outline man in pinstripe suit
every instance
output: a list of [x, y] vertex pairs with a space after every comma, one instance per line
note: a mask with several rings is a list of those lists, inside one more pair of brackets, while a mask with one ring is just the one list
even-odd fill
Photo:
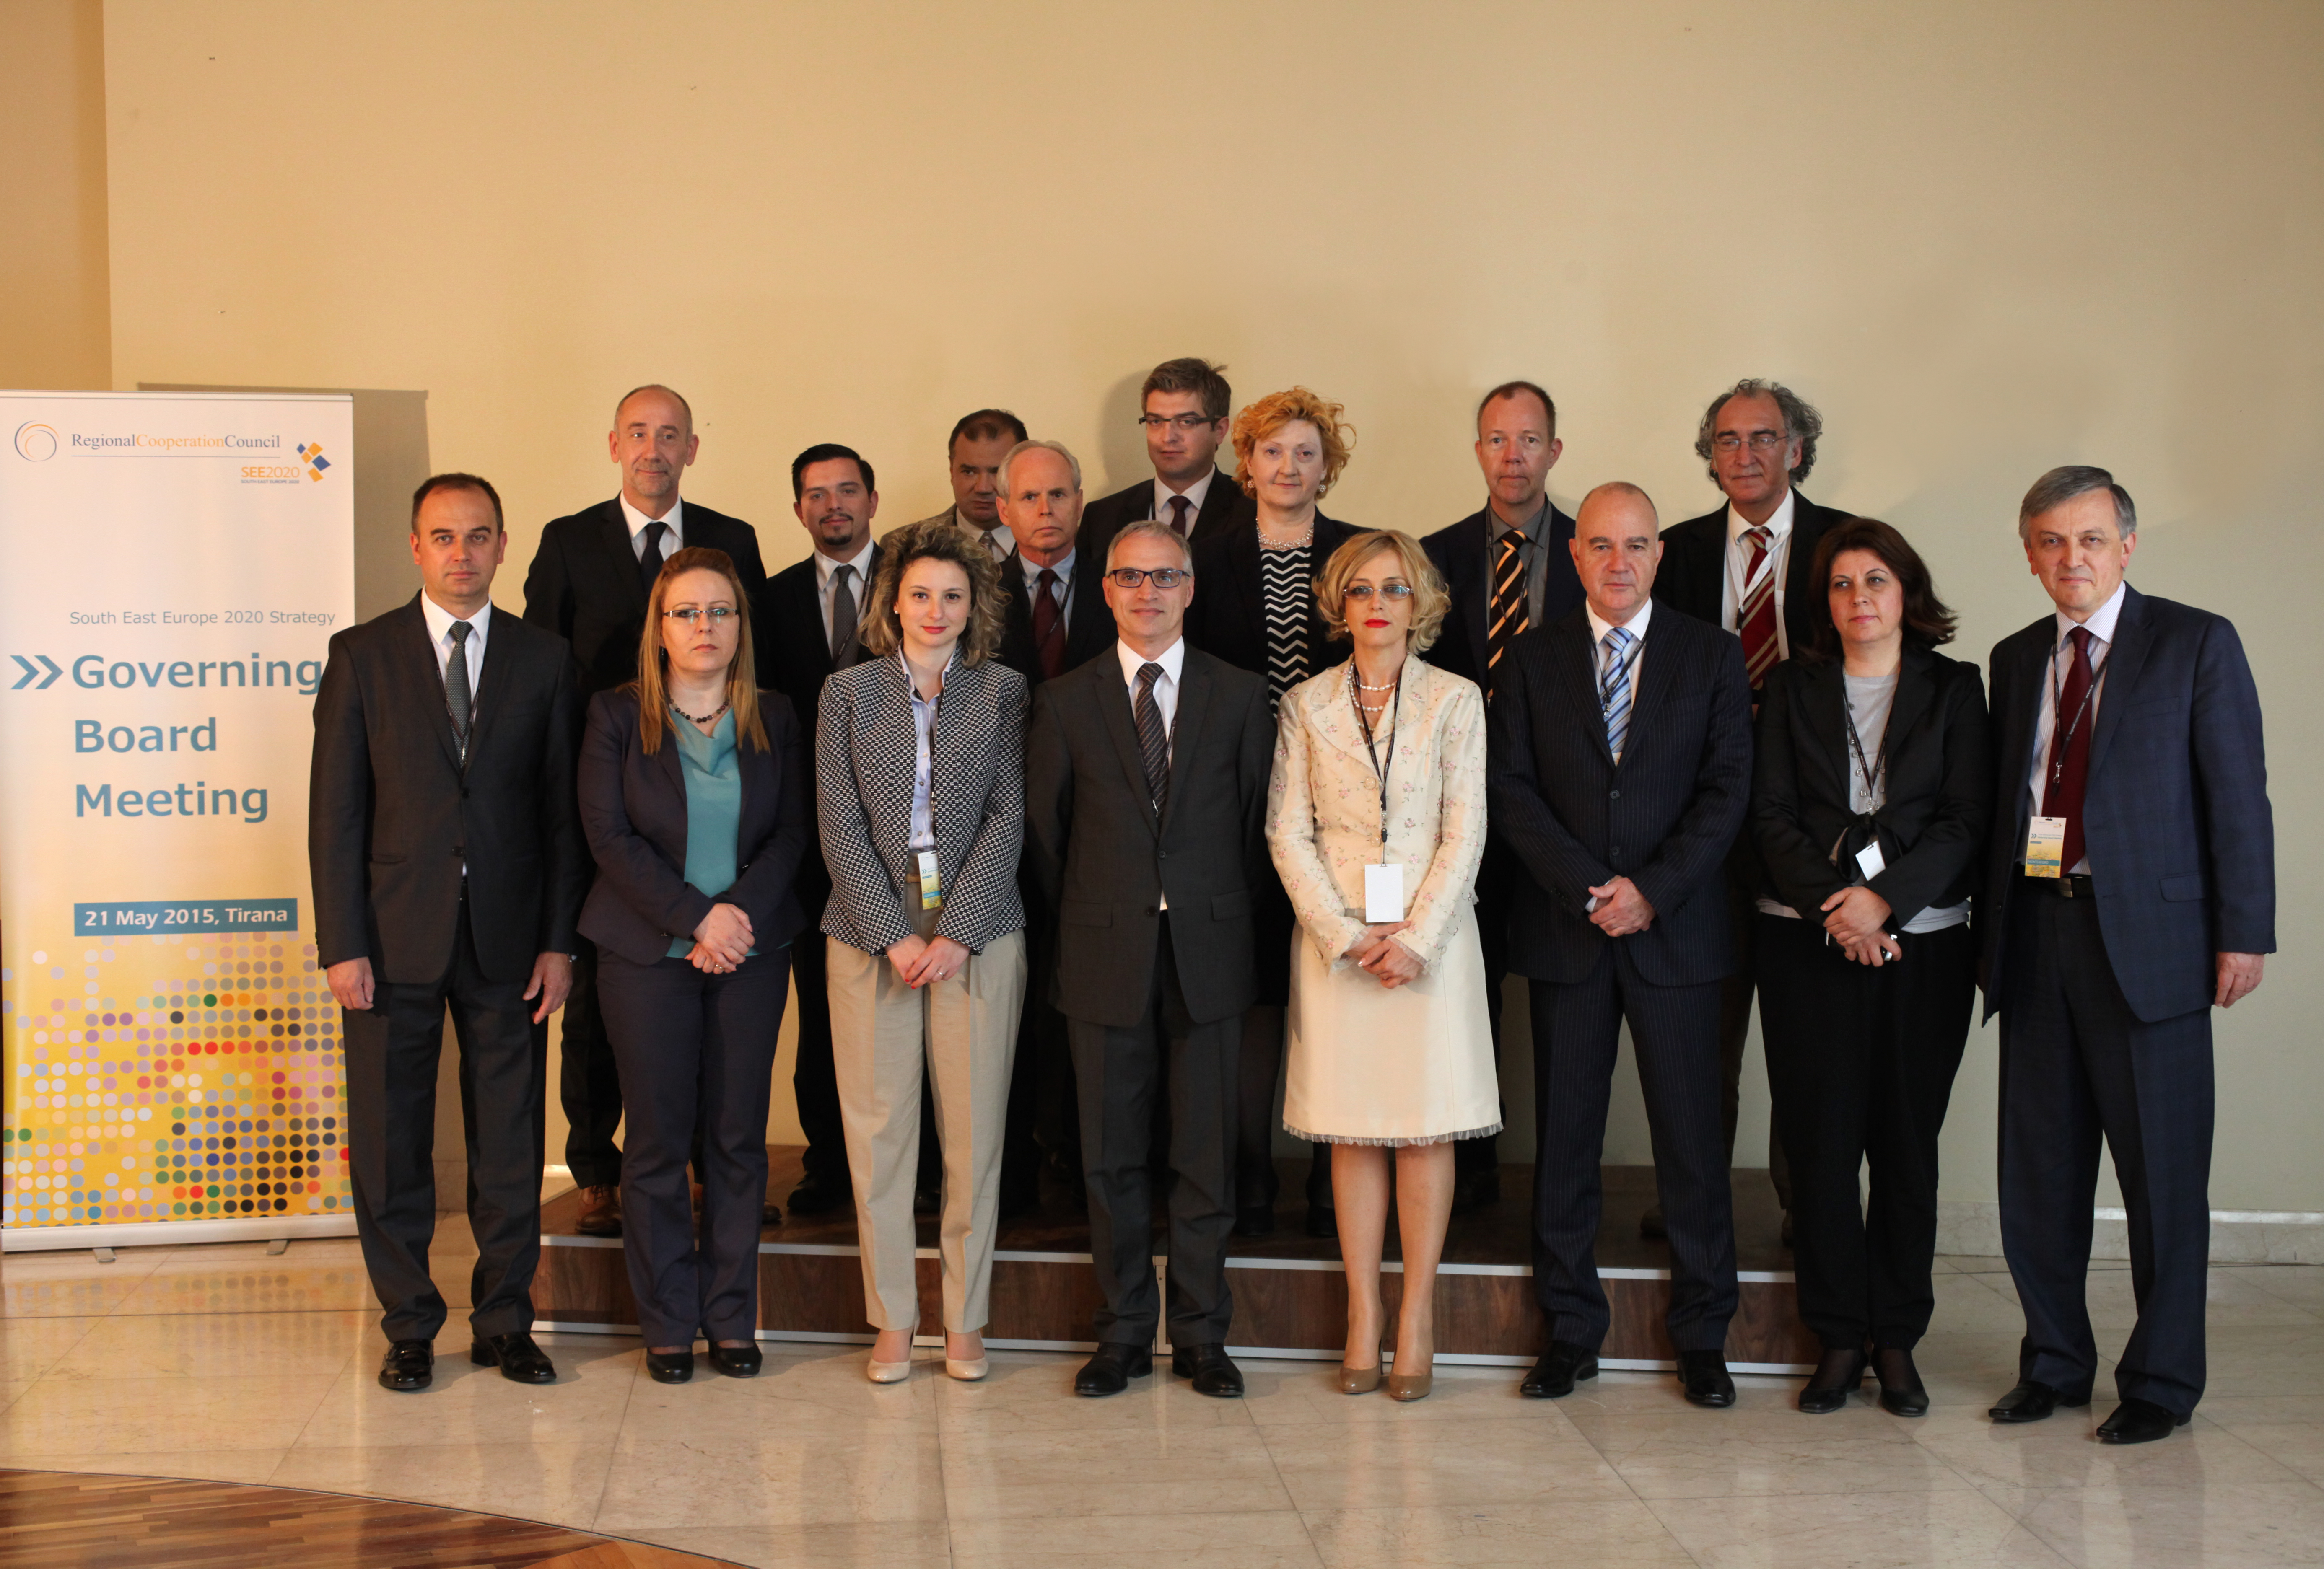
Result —
[[1504, 656], [1491, 715], [1489, 812], [1526, 871], [1510, 905], [1510, 968], [1530, 978], [1539, 1129], [1535, 1202], [1534, 1279], [1547, 1323], [1549, 1347], [1522, 1386], [1525, 1394], [1554, 1399], [1593, 1374], [1610, 1315], [1594, 1263], [1604, 1124], [1620, 1025], [1630, 1024], [1671, 1246], [1672, 1297], [1666, 1321], [1688, 1400], [1724, 1407], [1735, 1399], [1722, 1350], [1738, 1301], [1728, 1161], [1720, 1109], [1720, 984], [1735, 964], [1722, 867], [1748, 810], [1752, 751], [1749, 693], [1741, 644], [1706, 622], [1657, 610], [1649, 597], [1663, 548], [1651, 500], [1637, 487], [1618, 482], [1593, 489], [1579, 510], [1572, 552], [1586, 596], [1582, 609], [1519, 638]]

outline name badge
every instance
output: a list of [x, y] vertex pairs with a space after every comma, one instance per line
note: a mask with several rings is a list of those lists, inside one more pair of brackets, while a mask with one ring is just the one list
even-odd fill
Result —
[[1406, 920], [1403, 879], [1404, 867], [1399, 863], [1367, 864], [1364, 868], [1365, 890], [1365, 919], [1368, 923], [1390, 923]]
[[942, 899], [939, 867], [937, 855], [932, 849], [917, 851], [918, 872], [920, 887], [920, 906], [924, 911], [941, 908]]
[[2062, 817], [2034, 816], [2030, 821], [2023, 861], [2026, 876], [2058, 878], [2063, 872], [2062, 858], [2067, 820]]
[[1855, 858], [1862, 874], [1868, 882], [1880, 875], [1886, 868], [1885, 857], [1877, 839], [1857, 853]]

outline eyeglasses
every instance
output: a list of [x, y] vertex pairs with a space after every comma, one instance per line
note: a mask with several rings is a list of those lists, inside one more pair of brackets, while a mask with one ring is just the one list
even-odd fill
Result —
[[1168, 590], [1192, 580], [1194, 574], [1190, 570], [1174, 567], [1142, 569], [1124, 567], [1109, 570], [1105, 574], [1106, 578], [1123, 590], [1134, 590], [1149, 578], [1157, 588]]
[[1137, 423], [1149, 429], [1174, 425], [1181, 431], [1191, 434], [1215, 422], [1210, 417], [1200, 413], [1184, 413], [1175, 416], [1165, 416], [1148, 413], [1139, 417]]
[[[1414, 591], [1410, 584], [1400, 580], [1392, 580], [1378, 587], [1378, 596], [1388, 601], [1400, 601], [1412, 598]], [[1375, 596], [1375, 587], [1368, 583], [1351, 583], [1342, 590], [1343, 600], [1369, 603]]]
[[[1748, 446], [1755, 452], [1763, 454], [1774, 451], [1791, 438], [1786, 434], [1762, 430], [1750, 433], [1748, 438]], [[1746, 438], [1731, 431], [1717, 435], [1713, 439], [1712, 445], [1720, 452], [1733, 454], [1745, 445]]]
[[667, 610], [661, 613], [666, 619], [682, 621], [692, 630], [704, 618], [707, 618], [713, 629], [724, 629], [737, 613], [733, 608], [724, 605], [715, 605], [706, 609], [690, 605]]

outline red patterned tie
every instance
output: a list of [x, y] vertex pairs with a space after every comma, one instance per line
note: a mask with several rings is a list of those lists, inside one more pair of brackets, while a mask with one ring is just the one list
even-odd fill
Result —
[[1182, 495], [1175, 495], [1168, 499], [1171, 509], [1170, 527], [1183, 537], [1189, 532], [1187, 520], [1190, 505], [1187, 498]]
[[[2053, 721], [2051, 766], [2043, 794], [2043, 815], [2065, 818], [2061, 869], [2070, 873], [2087, 855], [2082, 822], [2091, 736], [2095, 727], [2094, 716], [2084, 711], [2096, 675], [2089, 650], [2092, 634], [2084, 627], [2075, 627], [2069, 635], [2074, 648], [2072, 664], [2060, 693]], [[2062, 733], [2071, 724], [2071, 735]]]
[[1768, 672], [1781, 656], [1772, 570], [1762, 574], [1761, 568], [1768, 560], [1771, 532], [1765, 525], [1747, 528], [1744, 537], [1751, 547], [1746, 575], [1747, 587], [1738, 613], [1738, 627], [1744, 650], [1750, 685], [1755, 694], [1760, 691]]
[[1055, 679], [1063, 670], [1066, 639], [1062, 608], [1056, 595], [1057, 574], [1052, 568], [1043, 567], [1038, 575], [1038, 593], [1032, 608], [1032, 620], [1036, 647], [1044, 681]]

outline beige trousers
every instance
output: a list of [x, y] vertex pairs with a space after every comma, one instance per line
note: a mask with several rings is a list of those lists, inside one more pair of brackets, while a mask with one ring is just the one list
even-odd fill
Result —
[[[899, 979], [890, 960], [829, 938], [827, 968], [836, 1079], [855, 1199], [869, 1320], [879, 1330], [916, 1329], [919, 1320], [913, 1207], [924, 1082], [932, 1093], [945, 1162], [939, 1245], [944, 1326], [954, 1334], [981, 1331], [987, 1322], [1004, 1124], [1027, 965], [1022, 932], [1011, 932], [988, 944], [953, 978], [914, 990]], [[923, 935], [933, 928], [936, 912], [918, 913]], [[916, 887], [906, 890], [908, 910], [918, 903]]]

